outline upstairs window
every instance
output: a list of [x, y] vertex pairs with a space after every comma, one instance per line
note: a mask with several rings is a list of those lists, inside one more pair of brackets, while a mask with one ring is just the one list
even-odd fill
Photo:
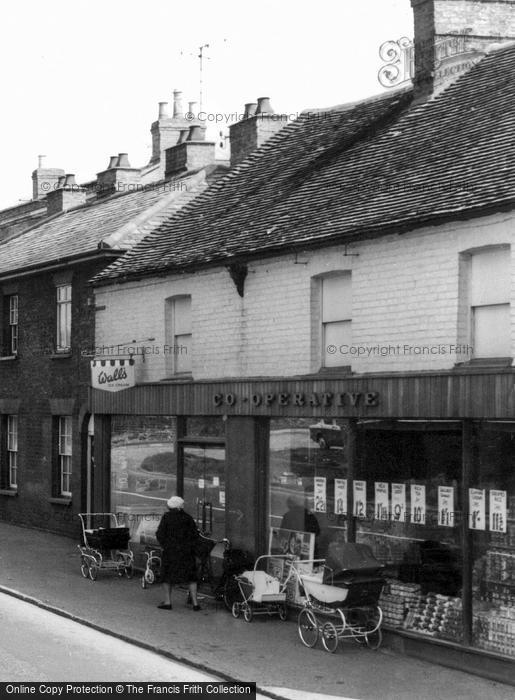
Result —
[[182, 374], [189, 374], [192, 370], [192, 334], [191, 311], [191, 296], [178, 296], [166, 300], [165, 313], [165, 344], [164, 351], [167, 371], [167, 375]]
[[324, 367], [336, 367], [348, 364], [349, 354], [348, 350], [352, 340], [352, 278], [350, 270], [322, 278], [322, 358]]
[[502, 358], [511, 356], [510, 325], [510, 249], [503, 247], [482, 251], [471, 255], [471, 284], [470, 289], [471, 311], [472, 344], [475, 358]]
[[56, 289], [57, 297], [57, 331], [56, 350], [59, 352], [69, 352], [71, 348], [71, 310], [72, 288], [71, 284], [58, 285]]
[[17, 355], [18, 349], [18, 294], [4, 296], [3, 311], [3, 350], [2, 354], [5, 356], [13, 356]]

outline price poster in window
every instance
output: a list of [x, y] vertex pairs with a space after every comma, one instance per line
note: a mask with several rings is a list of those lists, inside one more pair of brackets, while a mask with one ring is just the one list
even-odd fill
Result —
[[423, 525], [426, 521], [426, 492], [425, 485], [411, 484], [411, 523]]
[[404, 522], [406, 519], [406, 489], [405, 484], [392, 483], [392, 519], [395, 521]]
[[347, 514], [347, 479], [335, 479], [334, 482], [334, 510], [335, 514]]
[[495, 532], [506, 533], [507, 509], [507, 492], [498, 490], [490, 490], [489, 495], [489, 499], [490, 521], [489, 525], [490, 531]]
[[450, 527], [454, 526], [454, 487], [438, 486], [438, 525], [443, 526]]
[[358, 481], [353, 481], [353, 513], [355, 517], [362, 518], [366, 518], [366, 481]]
[[220, 506], [224, 506], [225, 508], [225, 491], [220, 490], [219, 493], [219, 502]]
[[326, 485], [326, 477], [315, 477], [314, 482], [314, 490], [315, 508], [315, 512], [320, 512], [325, 513], [327, 510]]
[[389, 520], [389, 492], [388, 483], [384, 482], [375, 482], [375, 518], [378, 520]]
[[480, 530], [486, 530], [485, 521], [485, 490], [470, 488], [469, 491], [469, 529]]

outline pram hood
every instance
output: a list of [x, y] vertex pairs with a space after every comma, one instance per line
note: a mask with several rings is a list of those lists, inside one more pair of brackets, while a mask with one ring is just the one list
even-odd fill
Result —
[[369, 546], [363, 544], [349, 543], [331, 543], [328, 548], [326, 564], [331, 571], [324, 582], [328, 582], [330, 578], [333, 585], [348, 584], [357, 580], [366, 581], [377, 579], [381, 579], [383, 571], [385, 567], [375, 558]]

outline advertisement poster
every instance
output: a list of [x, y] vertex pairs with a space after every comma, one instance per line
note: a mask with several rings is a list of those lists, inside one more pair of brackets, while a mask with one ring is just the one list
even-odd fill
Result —
[[315, 477], [314, 482], [314, 486], [315, 512], [325, 513], [327, 510], [326, 482], [326, 477]]
[[413, 484], [412, 483], [410, 496], [411, 498], [411, 523], [423, 525], [426, 521], [426, 494], [425, 485]]
[[478, 530], [486, 530], [485, 517], [485, 490], [470, 488], [469, 491], [469, 529]]
[[292, 555], [297, 558], [303, 560], [312, 560], [314, 556], [315, 533], [310, 533], [278, 528], [270, 528], [269, 554], [274, 555]]
[[489, 527], [490, 531], [495, 532], [506, 533], [507, 509], [507, 492], [498, 490], [490, 490], [489, 495], [489, 502], [490, 520]]
[[334, 490], [335, 488], [334, 497], [334, 510], [335, 514], [347, 514], [347, 479], [334, 479]]
[[401, 522], [405, 522], [406, 518], [406, 489], [405, 484], [392, 483], [392, 500], [391, 504], [392, 510], [392, 520]]
[[389, 520], [389, 490], [388, 483], [384, 482], [375, 482], [375, 518], [378, 520]]
[[438, 525], [446, 527], [453, 527], [455, 523], [454, 522], [454, 487], [438, 486]]
[[362, 518], [366, 518], [366, 481], [358, 481], [353, 481], [353, 513], [355, 517]]

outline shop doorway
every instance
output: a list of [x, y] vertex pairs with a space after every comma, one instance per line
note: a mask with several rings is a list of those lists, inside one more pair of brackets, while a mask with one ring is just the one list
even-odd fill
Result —
[[199, 529], [203, 534], [218, 541], [226, 537], [226, 518], [225, 495], [226, 473], [226, 459], [225, 444], [218, 442], [186, 443], [182, 444], [182, 489], [183, 497], [189, 506], [189, 511], [194, 518]]

